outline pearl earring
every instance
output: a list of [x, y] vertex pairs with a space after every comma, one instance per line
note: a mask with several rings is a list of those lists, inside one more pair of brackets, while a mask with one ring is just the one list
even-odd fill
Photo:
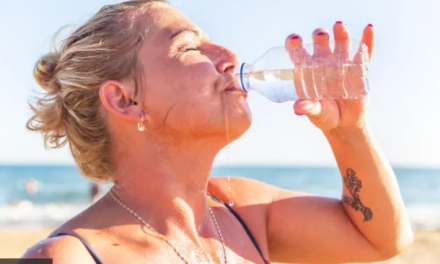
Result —
[[142, 117], [140, 121], [138, 123], [138, 129], [140, 132], [144, 132], [146, 129], [144, 123], [144, 118]]

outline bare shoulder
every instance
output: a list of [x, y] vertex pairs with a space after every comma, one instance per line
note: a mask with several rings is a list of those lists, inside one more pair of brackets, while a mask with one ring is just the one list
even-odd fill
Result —
[[214, 177], [210, 179], [208, 190], [211, 193], [224, 201], [233, 201], [238, 206], [244, 206], [260, 204], [260, 205], [269, 204], [277, 197], [280, 190], [280, 188], [257, 180], [240, 177]]
[[[105, 227], [112, 225], [112, 218], [105, 209], [108, 205], [105, 199], [101, 199], [92, 205], [84, 210], [80, 213], [67, 221], [51, 232], [51, 235], [59, 233], [64, 233], [75, 234], [85, 240], [89, 245], [99, 256], [111, 242]], [[67, 264], [95, 264], [95, 261], [86, 247], [79, 238], [69, 235], [63, 235], [45, 239], [34, 245], [26, 251], [22, 258], [52, 258], [54, 264], [60, 263]]]
[[84, 246], [79, 240], [74, 237], [68, 236], [62, 236], [58, 237], [54, 237], [43, 240], [38, 243], [34, 245], [26, 251], [22, 257], [24, 259], [34, 259], [48, 258], [53, 259], [53, 263], [56, 264], [60, 263], [67, 264], [94, 264], [95, 262], [87, 250]]
[[268, 238], [267, 227], [271, 203], [277, 195], [279, 188], [256, 180], [239, 177], [231, 177], [228, 181], [228, 177], [214, 177], [210, 179], [208, 187], [209, 192], [227, 204], [233, 203], [232, 209], [238, 214], [252, 234], [263, 253], [267, 257], [269, 253], [267, 239]]

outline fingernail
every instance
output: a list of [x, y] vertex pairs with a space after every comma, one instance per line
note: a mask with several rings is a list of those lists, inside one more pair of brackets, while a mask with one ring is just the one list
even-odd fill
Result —
[[295, 114], [299, 116], [305, 115], [303, 114], [297, 113], [295, 110]]
[[373, 27], [373, 25], [372, 24], [368, 24], [368, 27]]
[[337, 21], [336, 24], [343, 24], [343, 22], [341, 21]]
[[299, 38], [299, 36], [295, 35], [294, 35], [289, 38], [292, 40], [300, 39]]
[[317, 33], [317, 37], [318, 36], [328, 35], [324, 32], [321, 32]]

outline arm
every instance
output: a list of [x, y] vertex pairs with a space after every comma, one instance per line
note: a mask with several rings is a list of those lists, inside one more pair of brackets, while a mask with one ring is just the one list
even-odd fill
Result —
[[[341, 172], [343, 187], [343, 196], [350, 199], [333, 199], [279, 188], [253, 180], [234, 178], [230, 181], [219, 178], [211, 180], [213, 193], [226, 201], [233, 200], [235, 203], [234, 207], [240, 214], [256, 236], [261, 246], [267, 241], [268, 254], [271, 261], [285, 263], [327, 263], [375, 262], [388, 259], [396, 255], [404, 248], [412, 242], [412, 231], [402, 201], [396, 179], [388, 164], [383, 158], [366, 130], [349, 130], [344, 133], [338, 131], [324, 132], [333, 150]], [[360, 184], [356, 187], [346, 188], [346, 183], [351, 185], [355, 182]], [[232, 185], [232, 189], [242, 191], [231, 193], [226, 189]], [[352, 168], [356, 175], [350, 173], [347, 178], [347, 168]], [[261, 226], [267, 226], [264, 233]], [[353, 208], [357, 203], [359, 210]], [[233, 193], [233, 198], [227, 195]], [[353, 202], [348, 204], [344, 200]]]
[[343, 132], [337, 130], [324, 133], [332, 149], [343, 178], [343, 207], [349, 217], [359, 230], [374, 247], [385, 255], [394, 255], [398, 253], [407, 245], [412, 242], [413, 234], [401, 196], [397, 180], [392, 169], [378, 150], [371, 134], [365, 129], [351, 130]]
[[[295, 112], [300, 115], [306, 115], [313, 124], [323, 132], [332, 149], [343, 179], [343, 192], [341, 202], [322, 198], [295, 198], [297, 194], [281, 191], [274, 201], [269, 216], [269, 245], [277, 260], [288, 262], [298, 256], [288, 251], [298, 245], [303, 251], [295, 252], [308, 261], [331, 263], [369, 261], [389, 258], [400, 252], [404, 247], [412, 242], [413, 234], [404, 208], [397, 181], [391, 168], [379, 152], [373, 139], [367, 128], [366, 116], [367, 100], [365, 96], [358, 99], [342, 100], [297, 100], [294, 105]], [[318, 49], [314, 53], [325, 57], [347, 59], [351, 57], [350, 50], [345, 47], [350, 37], [347, 28], [339, 21], [333, 28], [335, 39], [335, 53], [331, 55], [331, 49]], [[375, 32], [371, 24], [364, 28], [362, 41], [368, 48], [370, 60], [374, 49], [374, 38]], [[309, 227], [313, 223], [313, 228], [304, 231], [289, 227], [287, 235], [281, 234], [278, 225], [289, 225], [289, 219], [296, 218], [304, 225]], [[324, 47], [329, 43], [329, 33], [321, 27], [313, 32], [313, 41]], [[297, 231], [302, 233], [307, 240], [319, 245], [302, 246], [288, 240], [288, 235], [293, 235]], [[302, 38], [296, 38], [286, 43], [287, 47], [302, 47]], [[338, 82], [329, 82], [326, 88], [332, 91], [340, 90]], [[362, 82], [354, 82], [351, 89], [364, 89]], [[294, 215], [294, 209], [298, 213], [308, 215], [305, 219]], [[362, 49], [358, 49], [354, 58], [360, 58]], [[306, 75], [304, 83], [311, 82]], [[357, 80], [366, 76], [356, 76]], [[335, 79], [339, 78], [336, 72]]]
[[[410, 242], [410, 237], [406, 239], [400, 235], [394, 236], [387, 234], [395, 232], [402, 234], [405, 228], [382, 232], [389, 239], [383, 243], [388, 248], [387, 242], [401, 247], [397, 248], [382, 250], [379, 245], [373, 245], [352, 220], [344, 207], [342, 200], [317, 196], [301, 192], [283, 189], [255, 180], [234, 177], [229, 181], [225, 178], [211, 178], [209, 190], [224, 201], [234, 201], [234, 210], [241, 216], [263, 250], [273, 262], [286, 263], [320, 264], [366, 262], [372, 262], [386, 260], [396, 255], [404, 246]], [[374, 211], [373, 220], [364, 223], [362, 213], [357, 212], [355, 216], [361, 219], [362, 224], [372, 224], [376, 219], [377, 211], [374, 205], [368, 205]], [[376, 229], [369, 235], [383, 236], [376, 231], [384, 227], [379, 222]], [[229, 187], [240, 192], [229, 192]], [[361, 200], [363, 196], [361, 191]]]
[[270, 255], [272, 260], [282, 262], [327, 263], [366, 262], [378, 261], [388, 259], [396, 255], [412, 241], [412, 231], [402, 201], [396, 179], [390, 167], [380, 154], [370, 134], [364, 129], [343, 132], [333, 131], [324, 133], [330, 144], [341, 172], [343, 185], [343, 191], [342, 200], [338, 200], [312, 196], [305, 194], [281, 190], [275, 195], [268, 214], [268, 242]]

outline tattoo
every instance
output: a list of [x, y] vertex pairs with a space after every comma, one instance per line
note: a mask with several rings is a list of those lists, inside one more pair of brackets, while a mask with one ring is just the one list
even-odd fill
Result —
[[362, 184], [359, 178], [356, 177], [356, 174], [354, 170], [348, 167], [346, 175], [343, 180], [344, 180], [344, 184], [347, 188], [351, 194], [352, 197], [346, 196], [343, 197], [343, 202], [350, 206], [357, 211], [361, 211], [363, 213], [364, 217], [364, 222], [369, 221], [373, 218], [373, 213], [370, 208], [367, 207], [363, 205], [360, 199], [359, 194], [361, 187], [362, 189]]

